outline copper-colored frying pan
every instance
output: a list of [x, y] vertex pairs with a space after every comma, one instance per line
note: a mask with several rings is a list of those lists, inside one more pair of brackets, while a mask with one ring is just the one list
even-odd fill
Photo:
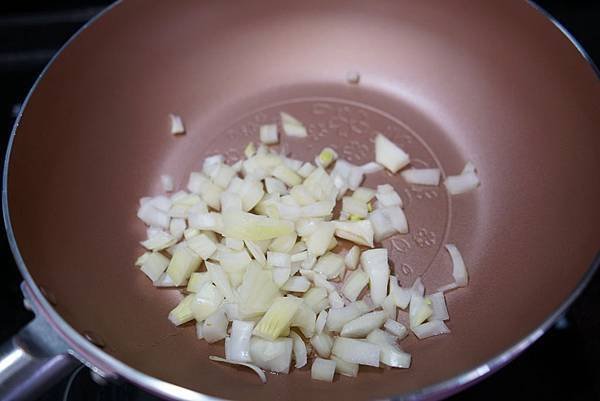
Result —
[[[202, 1], [130, 1], [115, 5], [76, 36], [53, 61], [37, 83], [16, 126], [4, 172], [4, 215], [11, 246], [25, 279], [24, 292], [38, 316], [33, 324], [2, 349], [0, 389], [6, 399], [23, 397], [71, 366], [69, 352], [104, 376], [125, 378], [157, 394], [178, 399], [306, 400], [343, 399], [347, 401], [384, 398], [433, 399], [446, 396], [502, 366], [539, 337], [582, 288], [594, 270], [594, 257], [600, 246], [600, 134], [600, 83], [593, 69], [564, 34], [530, 4], [522, 1], [483, 2], [455, 1]], [[451, 198], [440, 188], [427, 190], [407, 185], [396, 177], [371, 176], [367, 186], [389, 179], [404, 196], [412, 232], [385, 242], [402, 283], [409, 284], [420, 274], [430, 289], [450, 282], [450, 261], [442, 247], [447, 241], [458, 244], [470, 269], [470, 287], [448, 294], [451, 335], [403, 343], [415, 361], [409, 370], [362, 369], [358, 379], [338, 378], [331, 385], [310, 380], [306, 369], [270, 378], [264, 386], [249, 372], [209, 361], [208, 354], [222, 355], [222, 345], [210, 346], [195, 339], [193, 327], [174, 328], [165, 317], [181, 296], [178, 290], [157, 290], [133, 265], [145, 229], [135, 216], [139, 196], [160, 192], [159, 174], [171, 173], [182, 187], [188, 175], [208, 153], [221, 152], [233, 161], [247, 141], [257, 139], [257, 126], [273, 119], [284, 109], [308, 124], [310, 139], [286, 142], [293, 155], [306, 158], [330, 143], [354, 163], [373, 159], [371, 137], [379, 130], [404, 146], [417, 166], [440, 166], [446, 174], [457, 174], [468, 159], [478, 167], [483, 185], [475, 192]], [[186, 136], [169, 136], [167, 113], [182, 114], [187, 124]], [[359, 71], [361, 79], [357, 86], [345, 82], [347, 71]]]

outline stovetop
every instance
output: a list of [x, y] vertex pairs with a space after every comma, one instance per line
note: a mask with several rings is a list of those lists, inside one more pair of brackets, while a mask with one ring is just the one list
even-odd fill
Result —
[[[600, 312], [600, 275], [596, 274], [588, 287], [566, 314], [552, 329], [514, 361], [493, 375], [450, 399], [454, 401], [477, 400], [535, 399], [552, 400], [600, 400]], [[39, 4], [35, 1], [4, 2], [0, 6], [0, 79], [2, 91], [0, 98], [0, 146], [4, 155], [10, 131], [20, 105], [37, 76], [52, 55], [78, 28], [110, 2], [105, 0], [56, 0]], [[538, 4], [564, 25], [583, 46], [600, 66], [600, 0], [573, 0], [569, 1], [549, 0], [537, 0]], [[62, 400], [114, 401], [131, 400], [159, 400], [127, 383], [98, 384], [87, 369], [83, 368], [76, 371], [41, 397], [39, 401]], [[0, 236], [0, 254], [5, 265], [0, 276], [0, 310], [3, 322], [0, 326], [0, 341], [5, 341], [33, 317], [23, 306], [19, 285], [21, 280], [2, 229]]]

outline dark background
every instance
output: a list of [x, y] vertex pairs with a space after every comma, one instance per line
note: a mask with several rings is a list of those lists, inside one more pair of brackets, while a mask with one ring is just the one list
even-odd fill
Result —
[[[596, 275], [589, 286], [558, 324], [518, 358], [497, 373], [460, 394], [452, 397], [451, 401], [525, 399], [548, 400], [600, 400], [600, 276]], [[4, 154], [12, 125], [21, 103], [40, 71], [62, 44], [85, 22], [107, 5], [111, 1], [93, 0], [55, 0], [42, 3], [35, 1], [3, 1], [0, 5], [0, 146]], [[538, 0], [538, 4], [570, 31], [587, 51], [591, 58], [600, 64], [600, 0], [592, 1], [574, 0], [566, 1]], [[0, 341], [4, 341], [31, 319], [31, 314], [24, 309], [19, 288], [20, 278], [2, 230], [0, 237], [0, 253], [4, 265], [0, 277], [0, 312], [3, 318], [0, 327]], [[49, 391], [41, 400], [156, 400], [131, 386], [126, 384], [110, 384], [102, 386], [94, 382], [87, 370], [81, 370]]]

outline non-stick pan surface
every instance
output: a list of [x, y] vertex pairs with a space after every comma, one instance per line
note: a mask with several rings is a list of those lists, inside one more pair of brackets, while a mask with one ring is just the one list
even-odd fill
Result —
[[[129, 0], [116, 5], [74, 39], [53, 62], [30, 96], [14, 137], [8, 166], [7, 197], [15, 251], [22, 266], [55, 302], [54, 309], [75, 331], [103, 339], [104, 351], [92, 349], [55, 318], [54, 323], [77, 353], [104, 369], [123, 375], [162, 394], [172, 390], [115, 362], [106, 353], [141, 373], [211, 396], [245, 400], [372, 399], [417, 392], [437, 384], [437, 397], [503, 364], [541, 334], [540, 329], [583, 280], [600, 242], [600, 179], [600, 85], [592, 68], [560, 31], [526, 2], [410, 1], [154, 1]], [[443, 189], [410, 187], [397, 177], [375, 176], [366, 181], [369, 186], [390, 179], [405, 199], [411, 232], [384, 242], [403, 285], [408, 285], [421, 274], [429, 289], [450, 282], [451, 263], [442, 246], [449, 241], [458, 245], [470, 270], [470, 287], [447, 294], [452, 334], [418, 342], [409, 339], [404, 347], [414, 355], [411, 370], [361, 369], [358, 379], [338, 378], [332, 384], [310, 381], [308, 369], [270, 377], [264, 386], [249, 372], [208, 361], [208, 354], [223, 355], [223, 347], [196, 340], [193, 326], [176, 328], [165, 317], [182, 296], [178, 290], [157, 289], [133, 266], [145, 228], [135, 217], [139, 197], [160, 192], [159, 174], [171, 173], [180, 187], [205, 156], [219, 151], [234, 161], [247, 142], [256, 139], [259, 124], [272, 121], [284, 109], [308, 124], [311, 138], [301, 141], [283, 140], [294, 156], [309, 157], [326, 145], [333, 145], [344, 158], [356, 163], [373, 160], [372, 139], [376, 131], [383, 132], [410, 152], [415, 166], [441, 167], [445, 175], [458, 173], [468, 159], [478, 167], [482, 185], [476, 192], [450, 198]], [[188, 128], [185, 137], [169, 136], [167, 113], [182, 114]], [[344, 81], [348, 70], [361, 73], [358, 86]]]

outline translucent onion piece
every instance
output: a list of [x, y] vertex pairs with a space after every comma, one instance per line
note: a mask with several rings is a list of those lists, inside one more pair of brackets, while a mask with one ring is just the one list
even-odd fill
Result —
[[270, 340], [274, 340], [281, 335], [281, 333], [288, 329], [293, 318], [302, 302], [302, 299], [292, 296], [282, 297], [275, 300], [253, 330], [253, 334], [260, 337]]
[[425, 168], [421, 169], [411, 168], [412, 169], [407, 169], [401, 172], [401, 175], [407, 183], [415, 184], [419, 185], [438, 186], [440, 181], [441, 174], [440, 169], [436, 168]]
[[347, 268], [351, 270], [355, 270], [357, 268], [359, 260], [360, 254], [360, 249], [359, 247], [355, 245], [348, 252], [345, 257], [344, 261]]
[[324, 358], [329, 358], [333, 344], [333, 338], [328, 334], [323, 332], [313, 336], [310, 340], [310, 342], [313, 348], [318, 355]]
[[428, 296], [428, 297], [431, 302], [432, 314], [429, 318], [429, 320], [439, 320], [443, 321], [449, 319], [449, 316], [444, 295], [442, 292], [437, 292]]
[[306, 345], [302, 339], [298, 334], [291, 330], [290, 335], [293, 341], [293, 355], [295, 362], [295, 367], [299, 369], [307, 364], [307, 350]]
[[160, 253], [156, 252], [144, 254], [147, 255], [143, 262], [141, 267], [141, 271], [149, 277], [153, 281], [157, 281], [161, 276], [167, 268], [169, 264], [169, 259]]
[[334, 355], [331, 355], [331, 360], [334, 360], [336, 363], [336, 372], [342, 375], [350, 377], [356, 377], [358, 373], [359, 368], [358, 364], [348, 362]]
[[252, 337], [250, 344], [250, 353], [253, 363], [262, 368], [277, 373], [281, 373], [288, 374], [291, 362], [293, 346], [293, 340], [289, 338], [279, 338], [273, 341], [266, 340], [258, 337]]
[[311, 369], [311, 377], [313, 380], [317, 380], [329, 382], [332, 382], [334, 375], [336, 367], [336, 361], [319, 358], [316, 358], [313, 362]]
[[352, 363], [376, 367], [379, 367], [380, 355], [380, 350], [379, 346], [361, 340], [341, 337], [335, 337], [332, 349], [332, 353], [339, 358], [345, 361]]
[[229, 364], [243, 366], [249, 368], [255, 372], [259, 377], [262, 383], [266, 383], [267, 381], [264, 371], [255, 365], [248, 363], [230, 360], [226, 359], [216, 356], [211, 355], [208, 359], [219, 362], [227, 363]]
[[225, 354], [227, 359], [242, 362], [251, 362], [250, 351], [250, 341], [254, 324], [254, 322], [248, 321], [234, 320], [232, 323], [230, 337], [226, 339], [225, 346]]
[[402, 368], [409, 368], [411, 363], [411, 355], [401, 350], [395, 342], [396, 338], [381, 330], [377, 329], [370, 333], [367, 337], [368, 342], [378, 345], [380, 349], [380, 360], [382, 363], [391, 367]]
[[277, 124], [265, 124], [260, 127], [259, 133], [261, 142], [268, 145], [271, 144], [275, 144], [279, 141], [277, 128]]
[[377, 306], [381, 305], [387, 295], [387, 290], [390, 272], [388, 261], [388, 251], [384, 248], [380, 248], [364, 251], [361, 255], [361, 264], [366, 273], [369, 274], [370, 282], [370, 293], [373, 304]]
[[468, 273], [461, 254], [456, 245], [450, 244], [446, 244], [445, 246], [451, 257], [453, 265], [453, 271], [452, 273], [456, 284], [460, 287], [465, 287], [468, 283]]
[[356, 301], [342, 308], [331, 308], [328, 312], [326, 326], [330, 331], [340, 332], [344, 325], [354, 319], [355, 319], [369, 311], [368, 307], [364, 301]]
[[340, 333], [344, 337], [364, 337], [372, 331], [382, 326], [388, 317], [384, 311], [374, 311], [359, 317], [345, 324]]
[[392, 319], [388, 319], [384, 324], [384, 328], [391, 334], [395, 336], [399, 339], [402, 339], [407, 336], [408, 332], [408, 329], [403, 324], [398, 322], [398, 321]]
[[330, 252], [320, 257], [319, 257], [316, 263], [313, 268], [313, 270], [324, 275], [327, 279], [331, 279], [337, 277], [342, 271], [344, 264], [344, 259], [340, 255]]
[[437, 320], [433, 320], [412, 328], [413, 333], [418, 337], [416, 338], [422, 339], [433, 336], [450, 333], [449, 328], [445, 325], [443, 321]]
[[294, 225], [290, 222], [242, 212], [228, 212], [222, 213], [224, 226], [223, 233], [226, 236], [243, 240], [250, 240], [255, 241], [276, 238], [280, 236], [289, 234], [294, 231]]
[[179, 115], [173, 114], [169, 114], [170, 124], [170, 133], [174, 135], [180, 135], [185, 133], [185, 130], [184, 125], [182, 119]]
[[202, 259], [194, 252], [193, 252], [186, 245], [177, 247], [166, 271], [166, 273], [172, 280], [175, 286], [181, 285], [190, 277], [192, 273], [198, 269], [202, 261]]
[[357, 269], [350, 274], [346, 279], [342, 288], [342, 293], [348, 300], [352, 301], [356, 301], [356, 300], [363, 289], [369, 282], [369, 275], [360, 269]]
[[228, 320], [226, 316], [223, 308], [219, 308], [213, 313], [205, 319], [202, 330], [203, 338], [209, 343], [213, 343], [225, 339], [227, 334]]
[[446, 177], [444, 184], [451, 195], [456, 195], [471, 191], [476, 188], [480, 185], [480, 181], [476, 173], [472, 171], [468, 171], [459, 175]]
[[316, 333], [318, 334], [322, 333], [325, 326], [327, 318], [327, 311], [323, 310], [318, 314], [316, 321], [315, 326]]
[[301, 122], [289, 114], [284, 112], [280, 112], [281, 121], [284, 133], [288, 136], [303, 138], [308, 136], [307, 130]]
[[375, 141], [375, 156], [376, 162], [384, 166], [393, 173], [395, 173], [410, 162], [409, 155], [398, 146], [382, 134], [377, 134]]
[[160, 176], [161, 185], [163, 189], [165, 192], [169, 192], [173, 191], [174, 187], [174, 184], [173, 177], [165, 174]]
[[169, 313], [168, 317], [171, 322], [176, 325], [180, 325], [190, 321], [194, 319], [194, 315], [191, 309], [191, 305], [195, 298], [194, 294], [190, 294], [183, 298], [177, 306]]

